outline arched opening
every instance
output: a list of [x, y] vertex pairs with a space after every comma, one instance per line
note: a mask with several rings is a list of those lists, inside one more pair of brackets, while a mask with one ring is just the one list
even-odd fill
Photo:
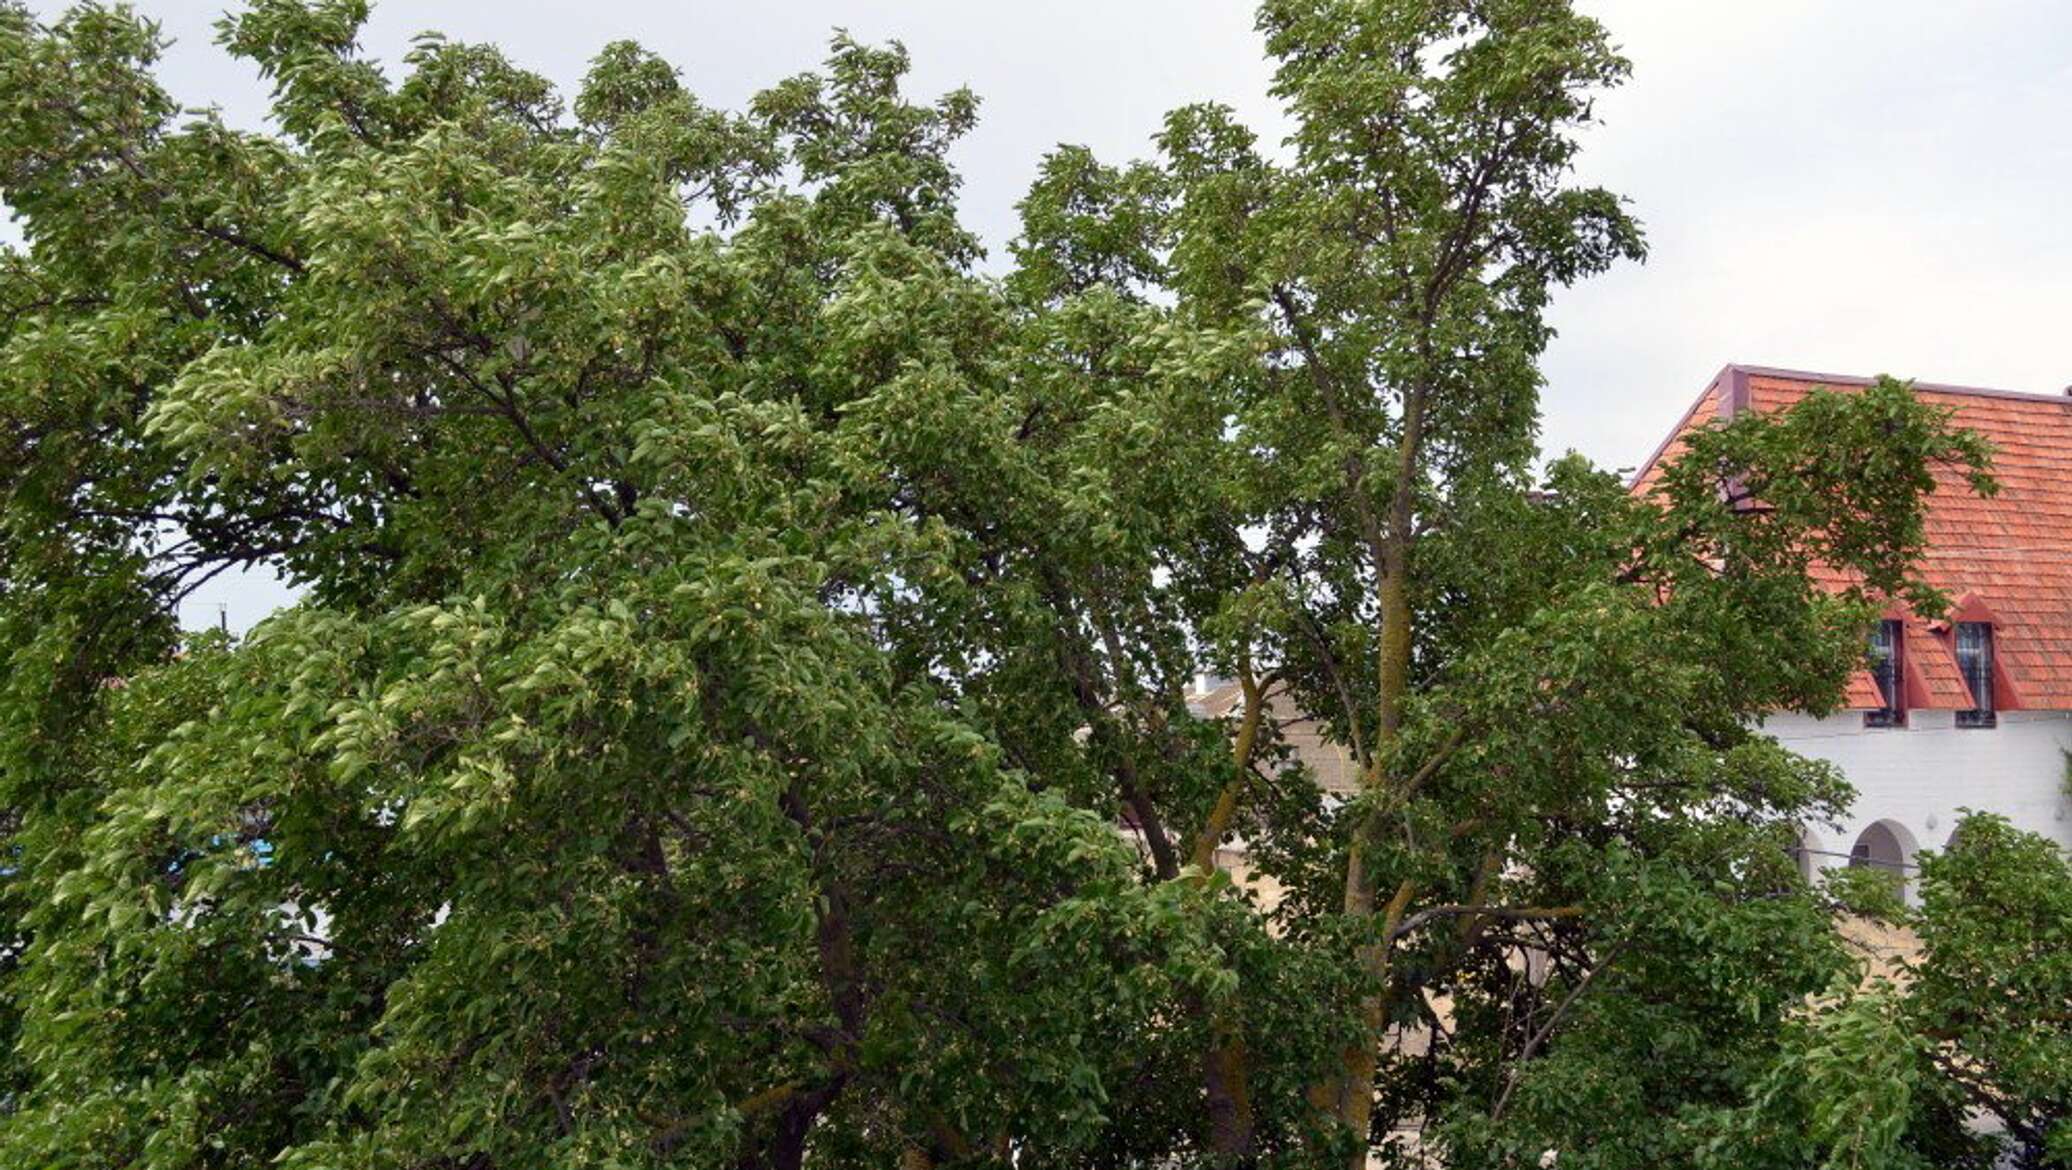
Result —
[[1825, 866], [1826, 849], [1822, 840], [1812, 830], [1801, 826], [1796, 844], [1792, 849], [1792, 857], [1802, 877], [1809, 882], [1815, 881]]
[[1868, 826], [1857, 839], [1851, 851], [1850, 867], [1874, 867], [1898, 873], [1903, 871], [1908, 861], [1906, 852], [1890, 824], [1881, 821]]
[[1850, 851], [1849, 866], [1853, 868], [1870, 868], [1890, 873], [1904, 892], [1911, 877], [1918, 846], [1911, 833], [1898, 823], [1890, 820], [1880, 820], [1866, 827], [1857, 838]]

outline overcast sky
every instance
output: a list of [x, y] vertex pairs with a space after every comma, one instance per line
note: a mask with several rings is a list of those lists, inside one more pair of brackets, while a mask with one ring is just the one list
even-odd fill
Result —
[[[1574, 448], [1611, 467], [1642, 460], [1720, 365], [1732, 361], [2048, 392], [2072, 384], [2072, 4], [2051, 0], [1578, 0], [1605, 21], [1636, 66], [1630, 84], [1602, 101], [1581, 170], [1627, 196], [1650, 233], [1651, 258], [1561, 295], [1552, 314], [1562, 333], [1548, 355], [1543, 441], [1551, 453]], [[1014, 231], [1014, 206], [1042, 153], [1059, 142], [1084, 143], [1113, 161], [1144, 153], [1165, 109], [1204, 98], [1229, 103], [1270, 137], [1281, 132], [1248, 3], [1230, 0], [762, 0], [761, 4], [702, 0], [393, 0], [378, 5], [364, 41], [372, 55], [394, 62], [419, 30], [499, 43], [516, 61], [572, 87], [603, 43], [630, 36], [673, 61], [705, 101], [736, 107], [760, 87], [818, 63], [831, 28], [906, 42], [916, 62], [911, 90], [924, 96], [967, 83], [984, 97], [982, 125], [961, 147], [966, 219], [997, 251]], [[174, 39], [162, 75], [182, 102], [220, 105], [233, 123], [256, 126], [264, 110], [265, 87], [213, 45], [211, 27], [225, 0], [141, 0]], [[258, 618], [279, 594], [246, 581], [196, 601], [190, 623], [227, 599], [238, 627]]]

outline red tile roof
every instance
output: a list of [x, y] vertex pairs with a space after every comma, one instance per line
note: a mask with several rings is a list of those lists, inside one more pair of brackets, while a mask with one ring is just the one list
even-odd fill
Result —
[[[1938, 469], [1926, 519], [1928, 550], [1920, 567], [1926, 581], [1949, 594], [1962, 617], [1991, 620], [1994, 624], [1996, 707], [2072, 710], [2072, 398], [1916, 382], [1920, 398], [1953, 409], [1955, 424], [1984, 434], [1994, 448], [1993, 474], [2002, 488], [1994, 499], [1980, 499], [1952, 469]], [[1842, 392], [1869, 384], [1873, 379], [1738, 365], [1724, 368], [1634, 478], [1633, 491], [1645, 494], [1659, 481], [1662, 467], [1680, 452], [1684, 433], [1733, 411], [1786, 409], [1818, 385]], [[1904, 641], [1908, 706], [1960, 710], [1974, 705], [1956, 663], [1948, 624], [1929, 625], [1908, 614]], [[1881, 706], [1876, 687], [1867, 673], [1858, 673], [1848, 684], [1844, 705], [1855, 709]]]

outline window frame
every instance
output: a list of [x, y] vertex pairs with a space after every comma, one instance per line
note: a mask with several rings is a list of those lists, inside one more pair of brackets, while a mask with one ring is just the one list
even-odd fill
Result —
[[[1997, 665], [1997, 639], [1994, 623], [1987, 621], [1960, 621], [1952, 622], [1952, 642], [1953, 656], [1974, 704], [1971, 708], [1958, 710], [1955, 715], [1955, 727], [1962, 729], [1990, 729], [1997, 726], [1997, 697], [1995, 693], [1994, 676]], [[1968, 652], [1966, 647], [1967, 633], [1978, 639]]]
[[1885, 618], [1874, 624], [1869, 639], [1873, 661], [1869, 671], [1886, 705], [1864, 712], [1864, 726], [1868, 728], [1904, 728], [1907, 724], [1904, 676], [1905, 650], [1905, 622], [1900, 619]]

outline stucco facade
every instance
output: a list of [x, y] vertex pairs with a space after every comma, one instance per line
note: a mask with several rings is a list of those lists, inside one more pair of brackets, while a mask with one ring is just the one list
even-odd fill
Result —
[[1795, 753], [1835, 763], [1858, 793], [1848, 816], [1837, 826], [1808, 826], [1802, 843], [1809, 869], [1846, 864], [1860, 844], [1880, 863], [1886, 842], [1872, 827], [1881, 825], [1899, 848], [1898, 865], [1910, 870], [1917, 850], [1944, 847], [1964, 810], [1990, 811], [2008, 818], [2016, 827], [2045, 836], [2072, 852], [2072, 798], [2065, 795], [2065, 751], [2072, 748], [2072, 711], [2002, 711], [1993, 728], [1958, 728], [1952, 711], [1918, 710], [1909, 713], [1906, 727], [1866, 727], [1862, 712], [1846, 710], [1825, 718], [1788, 714], [1771, 715], [1763, 728]]

